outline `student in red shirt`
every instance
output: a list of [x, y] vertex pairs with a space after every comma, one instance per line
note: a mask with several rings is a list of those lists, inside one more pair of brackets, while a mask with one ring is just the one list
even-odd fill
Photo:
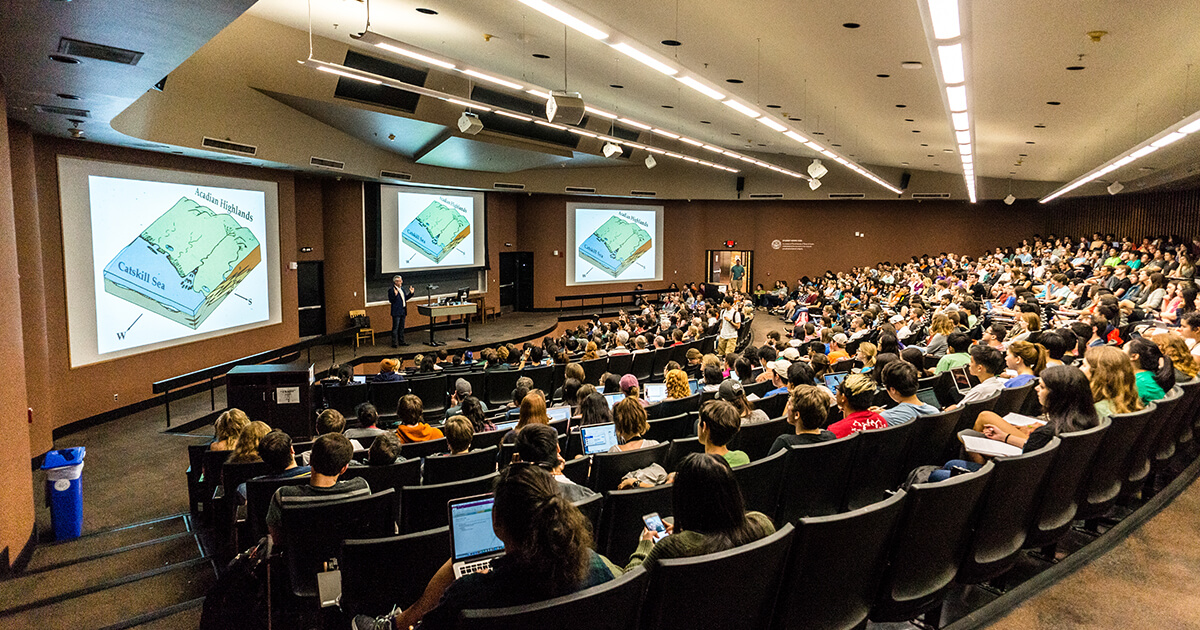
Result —
[[867, 374], [850, 374], [841, 383], [836, 394], [836, 401], [843, 413], [843, 419], [829, 426], [828, 430], [840, 439], [858, 431], [888, 427], [887, 421], [879, 414], [870, 410], [876, 396], [876, 384]]

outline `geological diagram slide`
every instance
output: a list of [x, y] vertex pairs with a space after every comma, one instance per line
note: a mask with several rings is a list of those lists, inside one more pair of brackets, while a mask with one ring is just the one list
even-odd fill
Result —
[[474, 197], [416, 193], [401, 191], [397, 197], [398, 225], [400, 229], [400, 240], [398, 268], [403, 269], [467, 266], [475, 263], [475, 240], [472, 236], [474, 228]]
[[89, 177], [91, 210], [98, 353], [107, 353], [267, 321], [271, 316], [265, 247], [267, 236], [265, 194], [260, 191], [94, 176]]
[[251, 231], [241, 226], [228, 214], [218, 215], [208, 208], [187, 197], [182, 197], [114, 257], [103, 270], [105, 292], [196, 330], [262, 260], [261, 245]]
[[598, 210], [582, 210], [577, 210], [576, 225], [577, 258], [575, 267], [576, 282], [652, 279], [656, 274], [654, 256], [647, 256], [654, 248], [655, 216], [654, 212]]

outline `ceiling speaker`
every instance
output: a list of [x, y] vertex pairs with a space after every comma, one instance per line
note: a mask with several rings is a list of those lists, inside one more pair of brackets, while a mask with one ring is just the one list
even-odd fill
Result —
[[1006, 205], [1012, 205], [1016, 201], [1016, 197], [1010, 193], [1003, 200]]
[[1124, 187], [1119, 181], [1115, 181], [1106, 188], [1107, 192], [1111, 195], [1115, 195], [1122, 191]]
[[548, 121], [560, 124], [577, 125], [583, 118], [585, 111], [585, 106], [581, 96], [578, 92], [552, 91], [550, 99], [546, 102], [546, 116]]
[[474, 135], [483, 129], [483, 124], [475, 113], [467, 112], [463, 112], [458, 121], [458, 127], [461, 132], [468, 135]]
[[621, 154], [622, 150], [620, 146], [611, 142], [606, 142], [602, 149], [603, 155], [608, 159]]
[[657, 164], [655, 159], [652, 155], [648, 155], [645, 160], [645, 164], [648, 169], [653, 169]]

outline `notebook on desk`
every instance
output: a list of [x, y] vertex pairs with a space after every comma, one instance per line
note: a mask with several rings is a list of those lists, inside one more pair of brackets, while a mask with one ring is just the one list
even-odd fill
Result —
[[492, 524], [492, 514], [494, 499], [492, 493], [465, 498], [457, 499], [448, 502], [448, 514], [449, 530], [453, 563], [452, 567], [455, 579], [490, 568], [491, 560], [504, 554], [504, 543], [495, 535]]

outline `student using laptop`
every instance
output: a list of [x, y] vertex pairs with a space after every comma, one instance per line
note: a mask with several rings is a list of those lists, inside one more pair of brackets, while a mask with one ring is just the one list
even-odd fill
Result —
[[523, 605], [576, 592], [614, 579], [622, 571], [591, 549], [592, 537], [589, 524], [581, 512], [559, 493], [558, 485], [547, 471], [535, 465], [512, 465], [502, 470], [497, 481], [491, 518], [495, 537], [504, 544], [505, 555], [491, 561], [491, 570], [485, 573], [472, 573], [455, 580], [452, 560], [448, 560], [432, 578], [420, 599], [409, 608], [378, 619], [360, 615], [352, 623], [353, 630], [392, 630], [407, 628], [421, 620], [423, 630], [453, 629], [461, 610]]
[[980, 383], [969, 390], [959, 404], [982, 400], [1000, 391], [1004, 386], [1004, 381], [996, 376], [1006, 368], [1005, 355], [998, 349], [978, 344], [972, 346], [969, 353], [971, 358], [969, 366], [970, 373], [979, 379]]
[[531, 425], [518, 434], [516, 444], [516, 461], [537, 465], [551, 473], [558, 484], [560, 493], [572, 503], [594, 496], [595, 492], [585, 486], [579, 485], [562, 474], [564, 463], [560, 453], [557, 431], [546, 425]]
[[621, 442], [616, 434], [615, 424], [610, 423], [598, 425], [592, 425], [580, 428], [584, 456], [600, 453], [607, 453]]

